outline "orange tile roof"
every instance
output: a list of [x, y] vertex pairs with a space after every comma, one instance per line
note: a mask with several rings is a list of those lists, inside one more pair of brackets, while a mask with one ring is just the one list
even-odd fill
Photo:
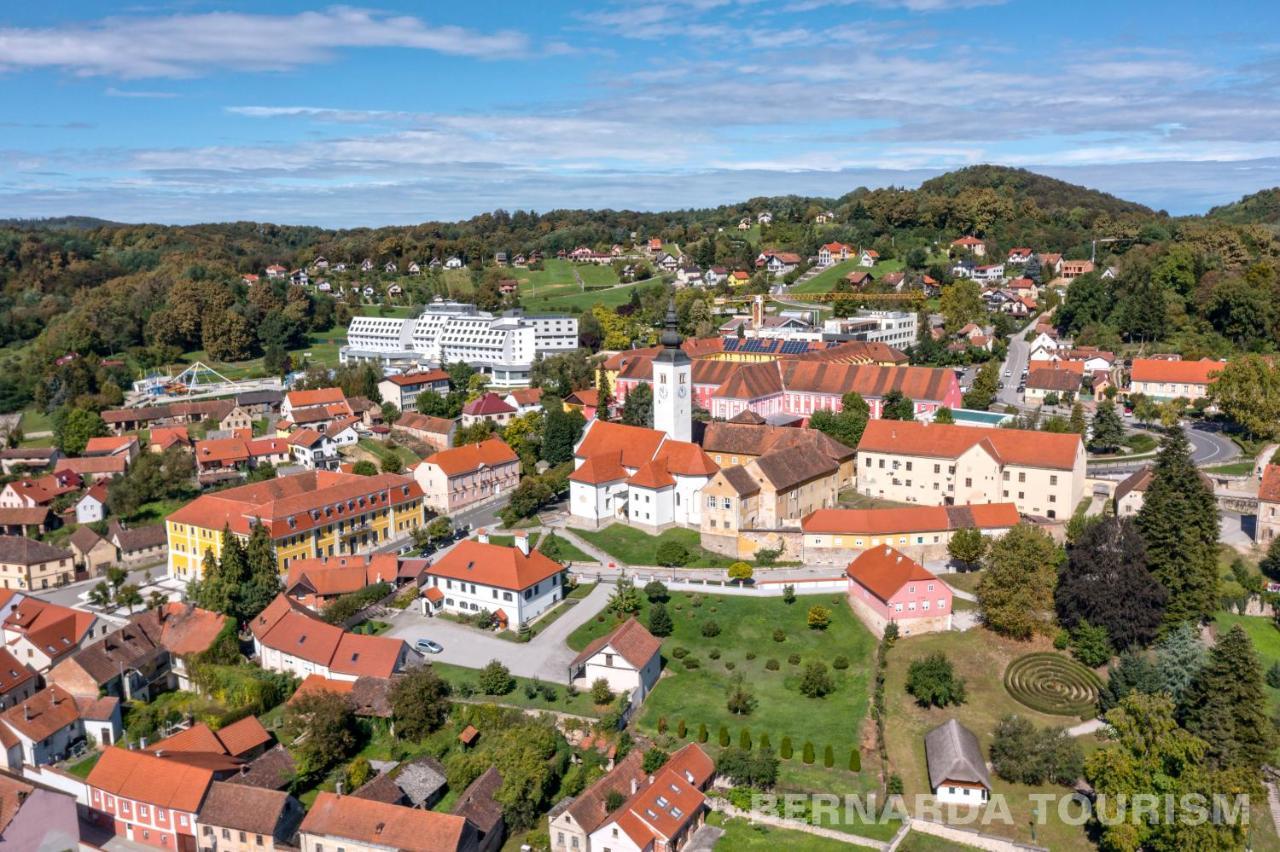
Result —
[[[1038, 368], [1030, 370], [1026, 383], [1026, 387], [1040, 390], [1066, 392], [1077, 392], [1081, 388], [1083, 372], [1069, 369]], [[1074, 362], [1082, 366], [1083, 362]]]
[[819, 509], [804, 517], [800, 523], [805, 534], [848, 534], [879, 535], [883, 534], [942, 531], [971, 527], [983, 529], [1013, 527], [1020, 521], [1017, 509], [1012, 503], [962, 505], [960, 506], [926, 506], [874, 509]]
[[569, 475], [569, 481], [592, 485], [598, 485], [627, 478], [628, 474], [622, 464], [622, 451], [617, 451], [599, 453], [587, 459]]
[[684, 476], [712, 476], [720, 469], [701, 447], [693, 443], [669, 439], [663, 442], [654, 459], [665, 463], [666, 469], [672, 474]]
[[443, 381], [449, 382], [449, 374], [442, 370], [434, 370], [422, 371], [390, 376], [384, 380], [401, 387], [429, 384]]
[[131, 751], [115, 745], [105, 749], [87, 779], [87, 785], [120, 797], [189, 813], [196, 813], [213, 779], [212, 770], [161, 758], [142, 751]]
[[7, 709], [0, 716], [4, 723], [28, 739], [38, 743], [50, 737], [56, 732], [75, 724], [81, 715], [73, 695], [61, 686], [51, 685], [37, 692], [29, 698]]
[[229, 525], [233, 532], [247, 536], [251, 531], [250, 519], [256, 518], [267, 524], [273, 538], [300, 533], [375, 509], [382, 509], [389, 505], [398, 505], [422, 498], [422, 489], [411, 477], [389, 474], [366, 476], [330, 471], [309, 471], [203, 495], [167, 517], [170, 522], [217, 530]]
[[150, 745], [145, 751], [160, 755], [179, 752], [196, 753], [226, 754], [227, 752], [219, 737], [204, 722], [197, 722], [189, 727]]
[[914, 560], [892, 547], [883, 546], [864, 551], [846, 567], [846, 575], [865, 588], [881, 600], [887, 602], [909, 581], [934, 581], [937, 577]]
[[[291, 586], [306, 576], [314, 582], [326, 573], [357, 571], [361, 585], [369, 585], [379, 582], [394, 582], [399, 574], [399, 557], [393, 553], [371, 553], [365, 554], [296, 559], [291, 561], [286, 578], [286, 587]], [[348, 574], [343, 572], [342, 576], [346, 578]], [[320, 579], [321, 583], [328, 582]]]
[[543, 395], [543, 388], [521, 388], [511, 391], [509, 395], [515, 400], [518, 405], [523, 406], [535, 405], [539, 403]]
[[1268, 464], [1264, 469], [1258, 495], [1259, 501], [1274, 502], [1280, 502], [1280, 465]]
[[1048, 433], [1034, 430], [992, 429], [957, 425], [876, 419], [868, 422], [857, 451], [942, 458], [955, 458], [980, 443], [1003, 464], [1071, 470], [1082, 447], [1080, 435]]
[[562, 572], [564, 567], [536, 549], [526, 556], [516, 547], [507, 547], [470, 540], [460, 543], [427, 570], [428, 575], [465, 581], [515, 591], [521, 591]]
[[319, 406], [335, 403], [345, 403], [345, 396], [341, 388], [333, 387], [312, 390], [294, 391], [287, 394], [285, 398], [291, 409]]
[[69, 470], [81, 475], [90, 474], [122, 474], [127, 470], [128, 460], [124, 455], [108, 455], [106, 456], [90, 456], [75, 458], [61, 458], [55, 464], [55, 473], [65, 470]]
[[250, 453], [245, 441], [238, 437], [200, 440], [195, 443], [194, 452], [197, 464], [206, 463], [215, 463], [225, 465], [232, 465], [248, 461]]
[[486, 467], [491, 468], [519, 462], [519, 456], [500, 438], [493, 437], [476, 444], [471, 444], [440, 451], [424, 460], [423, 464], [437, 467], [448, 477], [464, 475]]
[[35, 677], [35, 673], [28, 665], [21, 663], [7, 648], [0, 648], [0, 696], [4, 696], [13, 690], [29, 681]]
[[289, 699], [289, 703], [296, 701], [299, 697], [308, 694], [322, 692], [327, 692], [345, 696], [351, 694], [355, 686], [355, 681], [346, 681], [330, 679], [320, 674], [311, 674], [304, 679], [295, 692]]
[[1028, 366], [1029, 373], [1042, 369], [1049, 370], [1057, 370], [1074, 373], [1083, 376], [1085, 365], [1084, 360], [1056, 360], [1043, 358], [1030, 359]]
[[652, 459], [666, 436], [663, 431], [607, 421], [594, 420], [588, 427], [586, 434], [575, 452], [575, 458], [589, 459], [595, 456], [621, 452], [620, 463], [626, 468], [635, 469]]
[[622, 624], [609, 633], [591, 642], [575, 659], [572, 665], [576, 666], [584, 662], [606, 647], [610, 647], [637, 669], [643, 668], [660, 649], [661, 640], [655, 637], [634, 618], [630, 617]]
[[395, 672], [405, 646], [403, 640], [386, 637], [344, 632], [329, 664], [331, 671], [338, 674], [390, 678]]
[[416, 412], [404, 412], [396, 422], [396, 428], [411, 429], [424, 432], [446, 435], [454, 428], [455, 421], [447, 418], [443, 418], [420, 414]]
[[442, 852], [470, 848], [475, 841], [475, 829], [461, 816], [389, 804], [367, 799], [320, 792], [299, 828], [302, 833], [319, 837], [344, 839], [365, 845], [391, 849], [418, 849]]
[[594, 388], [586, 388], [574, 391], [566, 398], [566, 402], [573, 404], [577, 404], [593, 408], [598, 406], [599, 402], [599, 397], [598, 390]]
[[164, 427], [155, 427], [150, 430], [149, 437], [150, 443], [159, 446], [163, 449], [175, 444], [190, 444], [189, 434], [186, 426], [166, 426]]
[[1192, 384], [1210, 384], [1214, 376], [1225, 367], [1225, 363], [1206, 358], [1198, 361], [1177, 361], [1158, 359], [1134, 359], [1131, 370], [1131, 382], [1146, 382]]
[[255, 716], [248, 716], [221, 728], [215, 733], [227, 753], [233, 756], [242, 756], [272, 741], [271, 735]]
[[249, 625], [259, 643], [282, 653], [328, 667], [335, 673], [388, 677], [393, 673], [404, 646], [403, 640], [347, 633], [335, 625], [329, 624], [280, 593]]
[[137, 443], [137, 437], [130, 435], [123, 436], [111, 436], [89, 438], [82, 455], [94, 455], [114, 453], [123, 450]]

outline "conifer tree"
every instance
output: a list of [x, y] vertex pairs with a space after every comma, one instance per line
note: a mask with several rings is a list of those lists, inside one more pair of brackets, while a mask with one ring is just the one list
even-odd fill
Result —
[[597, 397], [596, 419], [607, 422], [610, 418], [610, 409], [613, 403], [613, 399], [607, 373], [602, 362], [597, 371], [596, 385]]
[[1175, 427], [1166, 431], [1156, 463], [1152, 480], [1137, 518], [1137, 525], [1146, 543], [1148, 568], [1169, 594], [1164, 621], [1169, 626], [1189, 621], [1198, 622], [1206, 620], [1217, 606], [1219, 517], [1213, 495], [1201, 478], [1191, 459], [1188, 440], [1180, 428]]
[[1251, 641], [1241, 626], [1237, 625], [1219, 639], [1209, 653], [1207, 662], [1192, 681], [1183, 696], [1181, 715], [1185, 728], [1208, 742], [1207, 759], [1212, 766], [1221, 769], [1244, 768], [1257, 771], [1268, 758], [1276, 743], [1276, 731], [1267, 715], [1268, 700], [1263, 687], [1262, 671]]
[[260, 523], [255, 525], [246, 549], [248, 575], [246, 581], [240, 586], [235, 616], [243, 624], [265, 609], [280, 591], [279, 569], [274, 546], [265, 525]]

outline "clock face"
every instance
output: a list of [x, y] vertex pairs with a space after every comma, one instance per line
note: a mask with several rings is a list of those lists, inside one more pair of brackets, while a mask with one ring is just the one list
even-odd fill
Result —
[[660, 386], [658, 391], [657, 398], [661, 401], [665, 401], [669, 392], [665, 386]]
[[687, 392], [687, 388], [683, 385], [679, 387], [677, 392], [679, 397], [682, 399], [686, 396]]

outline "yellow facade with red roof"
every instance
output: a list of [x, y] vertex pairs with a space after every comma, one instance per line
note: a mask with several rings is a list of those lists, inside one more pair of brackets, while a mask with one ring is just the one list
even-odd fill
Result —
[[387, 473], [368, 477], [333, 471], [309, 471], [200, 496], [166, 518], [169, 577], [188, 580], [200, 578], [204, 554], [208, 551], [219, 557], [224, 527], [246, 542], [255, 523], [266, 523], [274, 544], [282, 573], [294, 559], [361, 553], [408, 536], [424, 524], [423, 489], [412, 478]]

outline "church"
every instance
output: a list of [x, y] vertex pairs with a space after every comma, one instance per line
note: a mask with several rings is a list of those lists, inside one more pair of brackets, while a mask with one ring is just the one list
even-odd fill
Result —
[[653, 533], [675, 525], [698, 529], [701, 523], [701, 492], [720, 467], [692, 440], [692, 390], [690, 357], [682, 350], [672, 301], [660, 341], [662, 349], [653, 359], [653, 429], [593, 419], [575, 449], [575, 470], [570, 476], [570, 513], [574, 521], [598, 528], [617, 520]]

